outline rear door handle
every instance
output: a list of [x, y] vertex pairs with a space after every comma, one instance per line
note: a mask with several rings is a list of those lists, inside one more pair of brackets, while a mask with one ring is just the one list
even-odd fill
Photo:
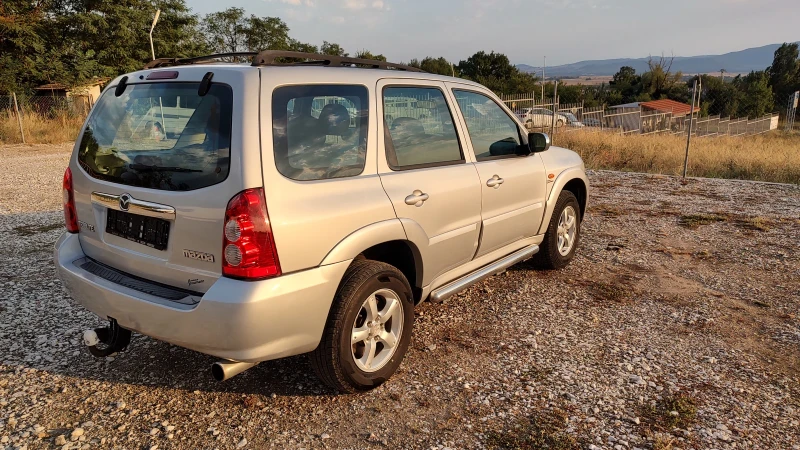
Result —
[[500, 185], [504, 183], [504, 179], [499, 177], [498, 175], [495, 175], [487, 181], [486, 185], [489, 187], [497, 189], [501, 186]]
[[421, 207], [425, 201], [429, 200], [429, 195], [419, 190], [415, 190], [413, 193], [405, 198], [405, 204], [412, 206]]

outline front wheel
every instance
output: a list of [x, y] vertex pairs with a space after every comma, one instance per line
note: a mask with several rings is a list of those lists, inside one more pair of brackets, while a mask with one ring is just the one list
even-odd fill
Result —
[[574, 194], [568, 191], [562, 191], [559, 196], [548, 226], [544, 239], [537, 254], [533, 257], [533, 263], [537, 268], [549, 270], [564, 268], [573, 258], [579, 241], [581, 221], [581, 213], [579, 204]]
[[371, 260], [357, 260], [346, 272], [334, 300], [320, 344], [310, 355], [311, 365], [319, 378], [327, 385], [342, 392], [351, 393], [370, 390], [378, 386], [390, 377], [398, 368], [409, 346], [414, 319], [414, 304], [411, 288], [403, 273], [391, 265]]

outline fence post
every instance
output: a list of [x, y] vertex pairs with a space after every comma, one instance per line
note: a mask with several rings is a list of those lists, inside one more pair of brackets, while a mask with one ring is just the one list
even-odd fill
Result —
[[21, 138], [23, 144], [26, 144], [23, 127], [22, 120], [15, 92], [12, 92], [12, 94], [14, 105], [15, 112], [18, 120], [18, 122]]
[[687, 142], [683, 172], [683, 181], [685, 184], [687, 174], [689, 153], [693, 124], [693, 116], [694, 112], [695, 102], [697, 91], [697, 80], [694, 81], [693, 89], [692, 102], [690, 112], [689, 126], [687, 138]]
[[557, 109], [556, 105], [557, 101], [557, 96], [558, 80], [556, 80], [554, 86], [554, 92], [552, 108], [553, 111], [551, 123], [551, 143], [553, 143], [555, 134], [555, 128]]

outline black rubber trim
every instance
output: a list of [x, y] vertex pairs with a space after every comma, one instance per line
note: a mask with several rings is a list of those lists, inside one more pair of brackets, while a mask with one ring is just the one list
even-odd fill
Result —
[[137, 291], [185, 305], [196, 305], [203, 294], [197, 292], [175, 288], [136, 277], [117, 270], [85, 257], [75, 261], [74, 264], [84, 270], [106, 280]]

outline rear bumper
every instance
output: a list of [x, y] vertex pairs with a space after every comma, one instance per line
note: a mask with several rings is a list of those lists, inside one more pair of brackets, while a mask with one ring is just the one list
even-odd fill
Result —
[[114, 318], [123, 327], [160, 340], [225, 359], [247, 362], [256, 362], [300, 354], [313, 350], [319, 344], [336, 289], [350, 262], [346, 261], [328, 265], [267, 280], [250, 282], [221, 278], [213, 284], [196, 305], [187, 306], [116, 284], [80, 268], [74, 263], [85, 257], [76, 234], [64, 233], [56, 243], [54, 254], [57, 271], [75, 301], [103, 319]]

